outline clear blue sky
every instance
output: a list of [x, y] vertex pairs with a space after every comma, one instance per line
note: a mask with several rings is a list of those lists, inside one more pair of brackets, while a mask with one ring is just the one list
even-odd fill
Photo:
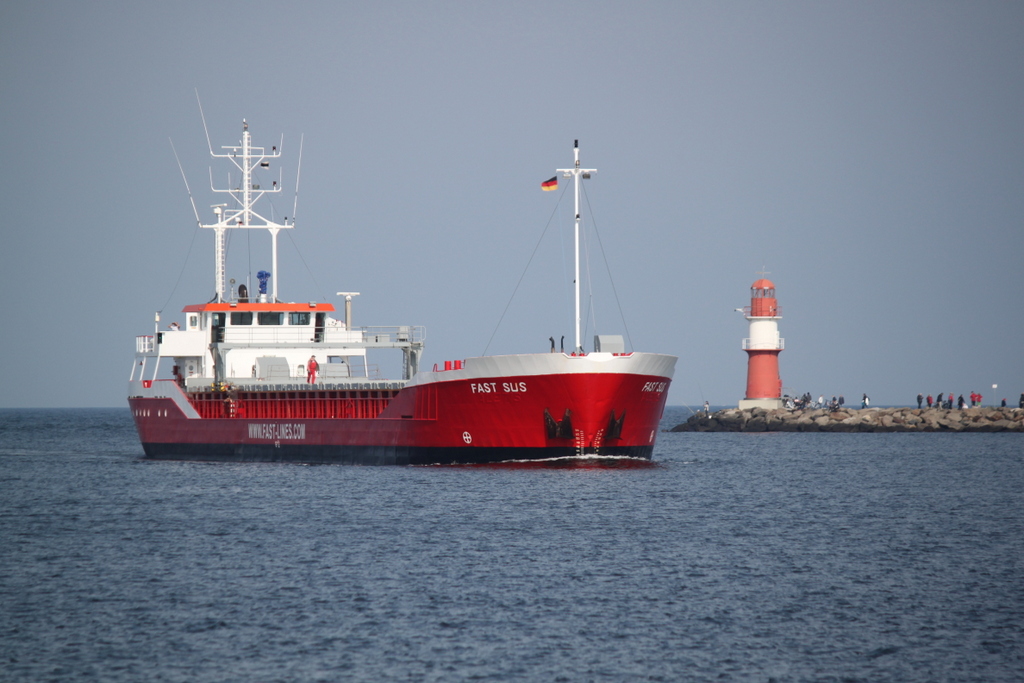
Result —
[[[680, 355], [670, 404], [734, 404], [745, 390], [747, 324], [734, 309], [748, 303], [750, 285], [763, 267], [777, 286], [786, 348], [780, 360], [784, 385], [797, 392], [872, 396], [874, 404], [908, 404], [918, 392], [979, 392], [1015, 400], [1024, 389], [1024, 329], [1017, 292], [1024, 268], [1024, 4], [1017, 2], [929, 2], [436, 2], [56, 2], [6, 3], [0, 11], [0, 185], [6, 198], [0, 266], [5, 295], [0, 333], [0, 406], [123, 406], [136, 335], [151, 331], [154, 310], [167, 322], [213, 295], [212, 233], [199, 232], [168, 139], [176, 146], [204, 221], [210, 218], [209, 159], [194, 92], [199, 89], [214, 145], [234, 144], [246, 117], [258, 142], [275, 145], [284, 134], [286, 181], [292, 187], [300, 135], [305, 135], [297, 229], [281, 238], [280, 293], [285, 300], [336, 300], [335, 291], [360, 291], [355, 314], [361, 324], [426, 326], [425, 365], [473, 355], [547, 350], [548, 336], [572, 335], [569, 252], [571, 197], [541, 192], [538, 184], [572, 161], [572, 140], [580, 138], [583, 164], [600, 169], [586, 187], [603, 252], [590, 236], [595, 314], [587, 333], [628, 334], [635, 349]], [[269, 267], [268, 237], [257, 233], [232, 239], [229, 277]], [[553, 211], [556, 217], [496, 333], [496, 325]], [[292, 193], [276, 209], [291, 214]]]

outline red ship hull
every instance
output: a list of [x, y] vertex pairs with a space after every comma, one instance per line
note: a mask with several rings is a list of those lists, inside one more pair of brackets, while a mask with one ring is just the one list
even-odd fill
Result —
[[187, 394], [173, 381], [132, 382], [129, 401], [146, 456], [154, 459], [398, 465], [465, 464], [601, 456], [651, 459], [676, 358], [670, 356], [637, 353], [576, 356], [545, 354], [468, 359], [463, 368], [447, 372], [421, 373], [401, 389], [318, 387], [278, 392], [258, 390]]

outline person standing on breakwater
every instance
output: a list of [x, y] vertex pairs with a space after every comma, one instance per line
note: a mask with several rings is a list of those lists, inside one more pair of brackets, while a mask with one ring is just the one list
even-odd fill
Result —
[[863, 394], [862, 395], [862, 404], [861, 408], [866, 409], [869, 405], [870, 404], [870, 400], [866, 393], [865, 393]]
[[1018, 407], [1022, 409], [1024, 409], [1024, 393], [1022, 393], [1020, 398]]
[[1003, 398], [1001, 402], [1001, 407], [1004, 408], [1007, 406], [1006, 399], [1007, 398]]
[[[917, 404], [919, 410], [922, 406], [923, 396], [920, 392], [917, 396]], [[930, 406], [930, 400], [929, 402], [929, 408]]]
[[950, 393], [948, 397], [947, 408], [952, 410], [954, 401], [954, 397], [952, 393]]
[[931, 409], [933, 405], [933, 398], [931, 394], [928, 394], [926, 400], [928, 408]]
[[957, 403], [957, 405], [958, 409], [963, 410], [966, 402], [965, 402], [964, 398], [961, 393], [958, 398]]
[[838, 400], [838, 404], [840, 408], [841, 409], [842, 409], [845, 403], [844, 395], [840, 394]]

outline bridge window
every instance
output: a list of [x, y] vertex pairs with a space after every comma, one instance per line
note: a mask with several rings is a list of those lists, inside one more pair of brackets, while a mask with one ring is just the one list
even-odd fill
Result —
[[258, 325], [283, 325], [283, 320], [284, 314], [280, 312], [259, 312], [258, 317]]
[[289, 312], [289, 325], [310, 325], [310, 312]]
[[253, 313], [251, 312], [232, 312], [230, 315], [230, 325], [251, 325], [253, 321]]

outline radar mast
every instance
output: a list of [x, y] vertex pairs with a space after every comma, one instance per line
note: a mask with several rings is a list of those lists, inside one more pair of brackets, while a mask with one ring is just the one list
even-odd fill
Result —
[[228, 159], [242, 174], [241, 183], [233, 188], [219, 189], [214, 186], [211, 172], [211, 191], [229, 194], [234, 201], [234, 206], [219, 204], [213, 206], [216, 222], [200, 226], [215, 230], [215, 271], [216, 299], [218, 303], [225, 301], [226, 233], [227, 229], [246, 228], [268, 229], [272, 238], [272, 301], [278, 301], [278, 280], [277, 237], [280, 230], [294, 227], [294, 216], [291, 223], [279, 223], [265, 217], [254, 209], [255, 204], [265, 195], [279, 193], [283, 189], [280, 180], [274, 180], [268, 189], [253, 181], [253, 172], [259, 168], [269, 169], [271, 159], [279, 158], [281, 154], [279, 147], [274, 145], [268, 153], [265, 147], [253, 146], [247, 121], [243, 119], [243, 135], [239, 145], [222, 147], [223, 153], [216, 153], [210, 148], [212, 158]]

